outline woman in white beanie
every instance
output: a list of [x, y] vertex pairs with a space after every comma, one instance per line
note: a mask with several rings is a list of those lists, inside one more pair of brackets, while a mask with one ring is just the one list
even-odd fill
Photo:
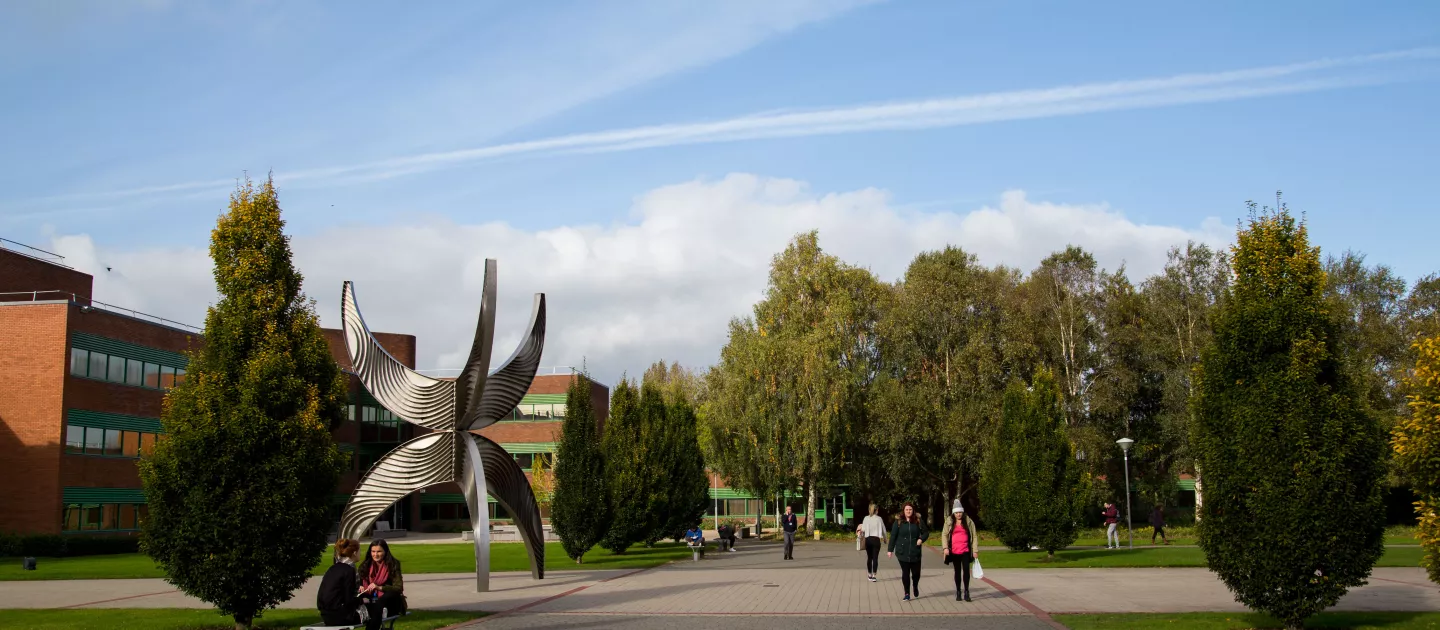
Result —
[[942, 535], [942, 548], [946, 563], [953, 566], [956, 589], [956, 601], [972, 601], [968, 590], [971, 573], [971, 564], [978, 556], [978, 539], [974, 523], [965, 513], [960, 500], [956, 499], [953, 504], [952, 513], [946, 520]]

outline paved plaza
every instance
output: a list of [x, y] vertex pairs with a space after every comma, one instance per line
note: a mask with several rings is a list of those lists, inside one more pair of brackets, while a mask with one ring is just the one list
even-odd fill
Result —
[[[413, 609], [483, 610], [497, 614], [467, 625], [476, 628], [601, 628], [720, 627], [734, 625], [737, 617], [783, 619], [787, 628], [829, 627], [842, 617], [845, 624], [871, 621], [895, 630], [960, 626], [1001, 630], [1056, 627], [1048, 616], [1060, 613], [1245, 611], [1209, 570], [1194, 568], [1154, 569], [993, 569], [971, 585], [972, 602], [956, 602], [950, 570], [937, 553], [926, 556], [919, 599], [903, 602], [897, 562], [882, 556], [878, 584], [864, 579], [863, 553], [844, 543], [799, 542], [793, 561], [784, 561], [776, 543], [749, 542], [736, 553], [712, 553], [702, 562], [682, 561], [643, 570], [555, 571], [537, 583], [526, 573], [493, 573], [491, 593], [473, 593], [474, 574], [417, 574], [406, 578], [406, 592]], [[8, 582], [0, 590], [0, 608], [116, 608], [209, 607], [178, 592], [159, 579]], [[1352, 591], [1337, 605], [1338, 610], [1440, 611], [1440, 595], [1420, 568], [1376, 568], [1369, 585]], [[284, 608], [312, 608], [319, 579], [312, 579]]]

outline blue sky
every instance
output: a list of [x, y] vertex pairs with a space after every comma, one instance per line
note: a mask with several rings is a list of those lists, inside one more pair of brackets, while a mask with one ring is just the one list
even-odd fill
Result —
[[[197, 322], [206, 302], [203, 248], [236, 176], [275, 172], [292, 234], [325, 316], [340, 276], [366, 282], [345, 258], [384, 251], [370, 281], [380, 289], [405, 287], [404, 275], [421, 271], [465, 297], [474, 294], [473, 257], [500, 257], [502, 283], [516, 277], [515, 308], [526, 291], [572, 292], [594, 317], [546, 352], [557, 363], [589, 358], [611, 371], [639, 371], [650, 355], [706, 364], [723, 340], [723, 318], [742, 314], [764, 285], [757, 270], [792, 231], [818, 226], [843, 257], [892, 277], [922, 247], [976, 242], [983, 259], [1028, 268], [1045, 251], [1074, 241], [1096, 250], [1102, 261], [1152, 271], [1170, 240], [1224, 240], [1250, 199], [1269, 201], [1277, 189], [1308, 218], [1315, 241], [1330, 252], [1353, 247], [1410, 279], [1440, 270], [1433, 246], [1440, 220], [1432, 192], [1440, 136], [1440, 5], [1428, 2], [1213, 2], [1184, 7], [1172, 3], [950, 2], [501, 3], [497, 2], [361, 3], [279, 2], [156, 2], [13, 2], [0, 6], [0, 121], [0, 237], [64, 250], [78, 266], [126, 264], [125, 275], [96, 280], [113, 298]], [[390, 329], [464, 330], [463, 317], [376, 306]], [[661, 343], [638, 333], [674, 323], [698, 309], [721, 317]], [[422, 362], [448, 363], [468, 340], [421, 341]], [[619, 298], [609, 280], [632, 268], [657, 270], [632, 282], [646, 297]], [[393, 239], [414, 229], [441, 239], [473, 229], [472, 240], [442, 245]], [[982, 230], [1002, 216], [1016, 247], [985, 250], [997, 237]], [[707, 212], [720, 222], [707, 232], [665, 231]], [[699, 282], [720, 283], [724, 291], [684, 303]], [[894, 240], [859, 224], [893, 223]], [[722, 282], [707, 266], [742, 268]], [[1106, 236], [1083, 228], [1121, 220]], [[721, 234], [758, 245], [734, 250]]]

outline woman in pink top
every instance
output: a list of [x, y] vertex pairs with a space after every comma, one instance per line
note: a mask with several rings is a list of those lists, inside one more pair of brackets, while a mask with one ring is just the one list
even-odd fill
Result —
[[965, 513], [962, 504], [958, 499], [954, 501], [951, 516], [947, 517], [942, 533], [942, 550], [945, 556], [945, 563], [953, 566], [956, 589], [956, 601], [972, 601], [968, 589], [971, 572], [971, 564], [978, 556], [978, 540], [974, 523]]

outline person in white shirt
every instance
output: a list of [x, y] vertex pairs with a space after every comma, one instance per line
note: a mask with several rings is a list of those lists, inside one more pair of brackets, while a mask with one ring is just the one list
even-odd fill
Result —
[[866, 564], [868, 581], [877, 582], [876, 575], [878, 568], [878, 555], [887, 531], [884, 521], [878, 515], [878, 506], [872, 503], [869, 507], [869, 514], [857, 529], [857, 536], [863, 537], [867, 559]]

